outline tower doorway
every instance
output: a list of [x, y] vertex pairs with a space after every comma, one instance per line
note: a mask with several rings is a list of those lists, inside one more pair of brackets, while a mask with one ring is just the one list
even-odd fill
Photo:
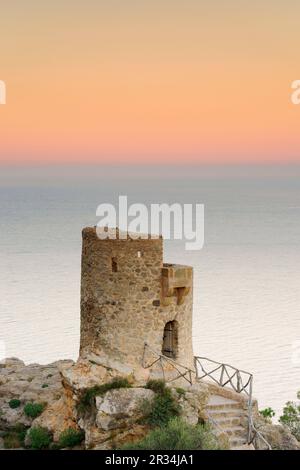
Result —
[[177, 321], [169, 321], [171, 322], [167, 322], [164, 329], [163, 342], [162, 350], [162, 354], [168, 357], [175, 359], [177, 355], [178, 343], [178, 325]]

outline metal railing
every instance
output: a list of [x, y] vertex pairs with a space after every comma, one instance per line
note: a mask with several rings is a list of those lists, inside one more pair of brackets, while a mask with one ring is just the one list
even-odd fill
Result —
[[[195, 375], [195, 371], [185, 366], [184, 366], [170, 358], [161, 354], [154, 350], [146, 343], [144, 345], [144, 350], [143, 354], [142, 365], [145, 369], [153, 367], [156, 364], [160, 366], [162, 373], [163, 379], [167, 382], [172, 382], [181, 378], [185, 379], [191, 386], [193, 383], [193, 375]], [[149, 362], [151, 363], [147, 363], [146, 358], [147, 353], [150, 353], [155, 358]], [[168, 377], [168, 373], [170, 370], [175, 371], [175, 377]]]
[[209, 378], [219, 386], [223, 387], [230, 386], [237, 393], [245, 393], [248, 398], [247, 402], [248, 412], [248, 433], [247, 440], [248, 444], [253, 444], [255, 448], [258, 448], [257, 441], [259, 438], [264, 443], [268, 450], [272, 449], [270, 445], [264, 437], [255, 426], [253, 420], [253, 414], [252, 410], [253, 406], [252, 396], [253, 380], [253, 375], [250, 373], [236, 368], [228, 364], [219, 362], [203, 357], [195, 356], [194, 361], [197, 381], [205, 378]]
[[[230, 385], [235, 392], [239, 393], [244, 392], [250, 397], [252, 397], [252, 393], [253, 375], [245, 371], [236, 368], [228, 364], [222, 363], [217, 362], [204, 357], [195, 356], [194, 359], [196, 374], [196, 378], [199, 380], [209, 377], [211, 379], [221, 387], [225, 387], [226, 385]], [[207, 370], [208, 367], [213, 367], [209, 370]], [[214, 366], [210, 366], [211, 363]]]
[[[170, 383], [181, 378], [185, 380], [191, 385], [193, 384], [193, 376], [195, 381], [202, 380], [206, 378], [210, 379], [218, 385], [222, 387], [229, 386], [237, 393], [244, 393], [248, 397], [247, 404], [248, 431], [247, 440], [247, 444], [253, 444], [255, 448], [258, 448], [258, 440], [262, 441], [268, 450], [272, 450], [271, 446], [255, 426], [253, 420], [253, 415], [252, 411], [253, 405], [252, 393], [253, 383], [253, 374], [236, 368], [228, 364], [218, 362], [204, 357], [194, 356], [195, 371], [158, 352], [151, 348], [148, 343], [144, 343], [144, 348], [142, 360], [142, 366], [146, 369], [158, 365], [162, 372], [162, 376], [165, 381]], [[148, 353], [152, 358], [149, 362], [145, 359]], [[175, 376], [169, 377], [170, 371], [175, 371]], [[209, 421], [214, 422], [211, 416]]]
[[265, 450], [272, 450], [272, 447], [263, 435], [255, 426], [253, 420], [252, 410], [251, 408], [248, 414], [248, 420], [250, 432], [250, 441], [248, 441], [249, 444], [253, 444], [256, 450], [257, 449], [259, 448], [257, 442], [259, 440], [261, 440], [265, 445], [267, 449]]

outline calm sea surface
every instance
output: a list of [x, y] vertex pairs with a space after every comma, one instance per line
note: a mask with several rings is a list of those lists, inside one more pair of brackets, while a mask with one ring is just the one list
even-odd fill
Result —
[[271, 406], [279, 413], [286, 400], [294, 398], [300, 385], [300, 337], [300, 167], [158, 167], [84, 167], [9, 167], [0, 169], [0, 355], [6, 347], [5, 356], [17, 356], [28, 362], [46, 363], [61, 358], [77, 358], [79, 343], [79, 305], [81, 234], [82, 226], [97, 224], [96, 207], [103, 202], [117, 203], [119, 195], [128, 195], [128, 203], [141, 202], [148, 204], [158, 202], [205, 203], [205, 246], [200, 252], [185, 251], [183, 242], [169, 241], [165, 242], [165, 261], [192, 264], [195, 269], [194, 286], [195, 290], [193, 343], [196, 354], [232, 364], [254, 373], [254, 390], [261, 407]]

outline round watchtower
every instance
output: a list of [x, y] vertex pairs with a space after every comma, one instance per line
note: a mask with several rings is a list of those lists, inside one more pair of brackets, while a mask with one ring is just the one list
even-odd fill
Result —
[[125, 237], [113, 239], [98, 239], [95, 228], [84, 228], [83, 233], [81, 287], [81, 328], [80, 351], [81, 356], [96, 355], [105, 363], [116, 361], [134, 368], [142, 365], [144, 346], [146, 342], [155, 351], [175, 360], [188, 367], [193, 367], [192, 332], [192, 267], [163, 264], [163, 238], [150, 239]]

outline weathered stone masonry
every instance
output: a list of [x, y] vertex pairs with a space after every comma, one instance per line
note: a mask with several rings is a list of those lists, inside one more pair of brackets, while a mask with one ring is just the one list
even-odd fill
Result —
[[81, 294], [81, 334], [80, 355], [85, 356], [92, 353], [102, 358], [106, 357], [129, 365], [135, 368], [141, 366], [145, 341], [154, 349], [165, 354], [188, 367], [193, 367], [192, 332], [192, 289], [193, 273], [191, 267], [167, 264], [163, 264], [163, 239], [133, 239], [129, 237], [125, 239], [98, 239], [95, 228], [84, 228], [83, 232]]

